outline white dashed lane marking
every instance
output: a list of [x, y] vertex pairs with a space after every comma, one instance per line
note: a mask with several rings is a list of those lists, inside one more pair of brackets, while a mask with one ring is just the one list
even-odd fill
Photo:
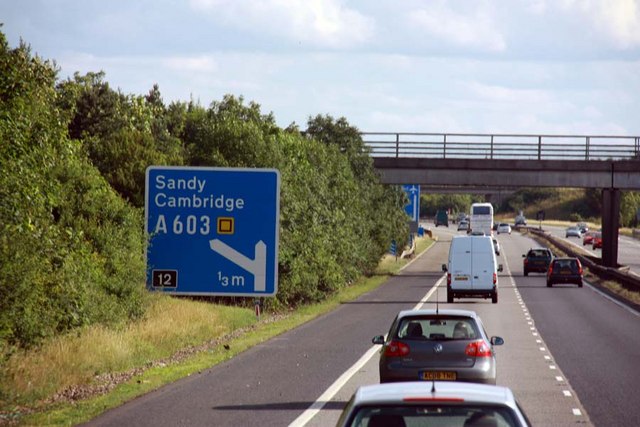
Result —
[[[506, 259], [505, 260], [506, 272], [508, 274], [519, 304], [523, 310], [523, 314], [532, 332], [532, 336], [536, 337], [536, 344], [538, 344], [541, 353], [547, 353], [547, 349], [544, 345], [543, 340], [539, 338], [539, 335], [535, 327], [534, 322], [517, 288], [517, 286], [512, 276]], [[550, 363], [548, 366], [551, 371], [558, 371], [557, 366], [551, 363], [553, 358], [548, 354], [544, 354], [543, 357], [545, 361]], [[572, 408], [573, 415], [578, 416], [582, 416], [582, 411], [578, 408]], [[568, 384], [562, 376], [556, 375], [555, 380], [560, 383]], [[563, 390], [563, 395], [567, 397], [573, 397], [571, 390]]]

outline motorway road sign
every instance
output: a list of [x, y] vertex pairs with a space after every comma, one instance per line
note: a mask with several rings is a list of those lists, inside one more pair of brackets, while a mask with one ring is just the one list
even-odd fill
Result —
[[268, 169], [150, 166], [146, 174], [145, 215], [146, 229], [149, 241], [147, 252], [147, 285], [150, 289], [172, 294], [242, 296], [274, 296], [277, 291], [277, 283], [280, 175], [278, 170]]
[[403, 185], [403, 189], [407, 195], [409, 202], [405, 207], [405, 210], [410, 217], [412, 221], [419, 222], [420, 204], [420, 185]]

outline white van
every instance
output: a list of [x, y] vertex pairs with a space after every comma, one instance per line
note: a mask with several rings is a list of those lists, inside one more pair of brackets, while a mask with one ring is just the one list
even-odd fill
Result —
[[491, 298], [493, 304], [498, 302], [498, 272], [503, 270], [502, 265], [497, 265], [492, 238], [488, 236], [477, 236], [454, 236], [451, 243], [447, 264], [442, 264], [442, 270], [447, 272], [447, 302], [452, 303], [455, 297], [470, 297]]

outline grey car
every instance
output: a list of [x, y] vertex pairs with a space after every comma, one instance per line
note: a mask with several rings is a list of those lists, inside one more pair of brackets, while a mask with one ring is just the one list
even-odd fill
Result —
[[393, 322], [386, 339], [381, 335], [374, 337], [372, 343], [383, 345], [380, 352], [379, 371], [380, 383], [406, 381], [459, 381], [495, 384], [497, 372], [496, 360], [493, 345], [503, 345], [504, 339], [496, 336], [489, 338], [478, 315], [474, 311], [449, 309], [443, 310], [406, 310], [399, 313]]
[[573, 227], [569, 227], [566, 229], [565, 236], [566, 238], [571, 237], [576, 237], [580, 238], [582, 233], [581, 234], [581, 230], [576, 226], [571, 226]]
[[499, 386], [463, 383], [435, 382], [406, 382], [404, 383], [369, 385], [358, 388], [345, 407], [337, 423], [337, 427], [363, 427], [446, 426], [498, 426], [521, 427], [532, 425], [509, 388]]

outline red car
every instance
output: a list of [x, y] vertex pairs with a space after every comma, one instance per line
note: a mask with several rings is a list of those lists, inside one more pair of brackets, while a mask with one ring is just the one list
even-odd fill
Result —
[[593, 249], [602, 248], [602, 233], [598, 232], [599, 233], [594, 233], [592, 243], [592, 247]]
[[593, 232], [589, 232], [584, 233], [583, 240], [583, 246], [594, 243], [593, 242]]

